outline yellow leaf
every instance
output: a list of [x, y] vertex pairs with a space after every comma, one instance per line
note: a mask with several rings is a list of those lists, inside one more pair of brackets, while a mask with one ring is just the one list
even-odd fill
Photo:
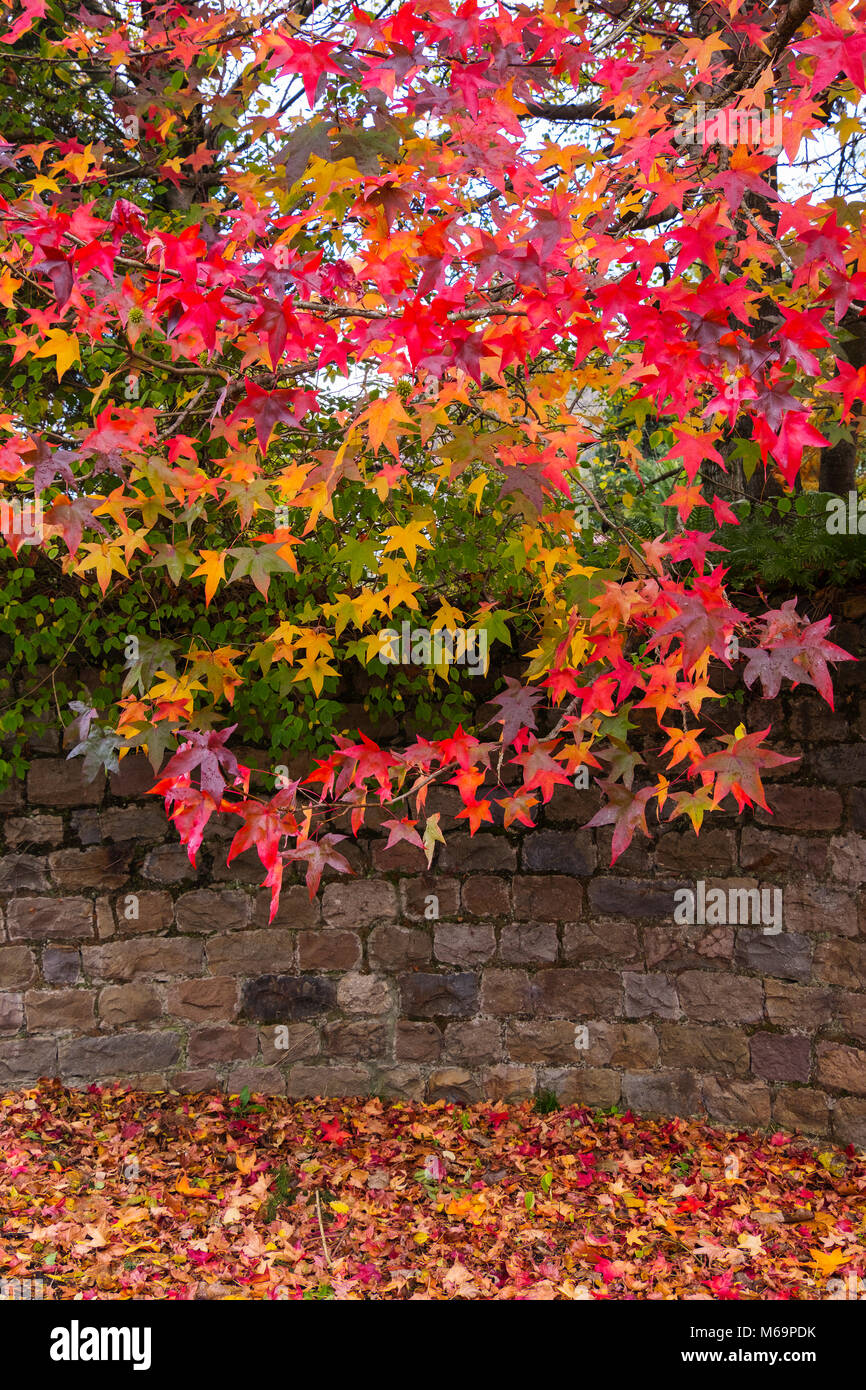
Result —
[[69, 334], [58, 328], [53, 328], [47, 332], [45, 341], [42, 345], [33, 355], [38, 358], [50, 356], [56, 358], [56, 369], [58, 381], [62, 379], [65, 372], [73, 362], [80, 361], [80, 352], [78, 336]]
[[0, 302], [4, 307], [13, 308], [14, 293], [20, 286], [22, 281], [13, 277], [8, 269], [4, 269], [0, 275]]
[[823, 1275], [831, 1275], [839, 1266], [850, 1262], [852, 1258], [851, 1252], [839, 1250], [828, 1252], [813, 1248], [810, 1252], [813, 1258], [813, 1262]]
[[223, 552], [212, 550], [199, 550], [198, 554], [202, 561], [201, 565], [191, 574], [190, 578], [204, 575], [206, 579], [205, 592], [206, 606], [208, 606], [221, 582], [225, 582], [225, 557]]

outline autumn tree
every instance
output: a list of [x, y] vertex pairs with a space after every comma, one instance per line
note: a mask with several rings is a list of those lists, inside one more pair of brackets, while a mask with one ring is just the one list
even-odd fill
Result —
[[[74, 701], [70, 752], [94, 772], [143, 747], [160, 776], [156, 786], [192, 858], [212, 815], [236, 818], [231, 856], [256, 846], [276, 908], [284, 866], [299, 861], [314, 893], [324, 868], [346, 869], [339, 841], [384, 807], [390, 843], [402, 838], [433, 853], [443, 834], [425, 802], [435, 782], [457, 786], [471, 833], [496, 818], [528, 825], [559, 784], [593, 775], [605, 796], [592, 824], [612, 823], [614, 858], [652, 815], [688, 818], [695, 829], [731, 795], [739, 808], [765, 804], [760, 771], [785, 760], [765, 744], [768, 731], [724, 733], [712, 716], [711, 659], [773, 697], [783, 681], [813, 686], [832, 703], [829, 664], [847, 657], [795, 604], [746, 612], [728, 594], [721, 531], [738, 523], [738, 499], [816, 486], [845, 494], [854, 485], [866, 361], [866, 247], [859, 225], [866, 10], [864, 4], [479, 3], [344, 5], [25, 4], [3, 37], [0, 298], [5, 307], [0, 521], [8, 549], [6, 613], [35, 615], [14, 637], [41, 670], [35, 685], [56, 696], [67, 654], [93, 653], [97, 679]], [[388, 662], [383, 635], [383, 631], [482, 633], [492, 662], [472, 683], [453, 663]], [[649, 537], [593, 483], [595, 462], [612, 449], [642, 495], [651, 484], [671, 521]], [[317, 750], [313, 770], [253, 776], [232, 749], [237, 728], [273, 751]], [[649, 775], [629, 716], [640, 709], [654, 718], [666, 773]], [[401, 709], [411, 742], [358, 732], [353, 716]], [[23, 504], [38, 500], [44, 511], [32, 535], [22, 526]], [[21, 727], [20, 698], [0, 713], [7, 735]], [[107, 650], [126, 663], [117, 680]]]

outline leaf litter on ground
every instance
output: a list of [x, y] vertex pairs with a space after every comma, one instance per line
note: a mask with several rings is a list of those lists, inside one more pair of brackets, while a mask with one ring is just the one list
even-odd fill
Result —
[[135, 1092], [119, 1085], [77, 1091], [47, 1081], [0, 1098], [0, 1281], [38, 1280], [47, 1299], [426, 1299], [822, 1300], [866, 1275], [866, 1155], [800, 1135], [723, 1130], [694, 1121], [519, 1104], [295, 1100], [265, 1096]]

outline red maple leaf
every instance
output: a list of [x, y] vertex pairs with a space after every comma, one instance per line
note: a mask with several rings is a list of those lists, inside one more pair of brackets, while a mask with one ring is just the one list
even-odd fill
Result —
[[248, 379], [244, 382], [246, 386], [246, 398], [234, 409], [225, 424], [230, 424], [237, 418], [252, 419], [258, 441], [263, 454], [267, 449], [270, 438], [277, 423], [298, 424], [309, 411], [315, 407], [317, 399], [316, 392], [297, 389], [285, 388], [268, 391]]
[[715, 800], [720, 803], [729, 792], [734, 795], [739, 812], [747, 805], [756, 804], [768, 810], [759, 770], [799, 760], [797, 758], [779, 754], [761, 747], [761, 742], [770, 731], [768, 727], [752, 734], [738, 733], [724, 736], [720, 741], [726, 745], [725, 749], [700, 760], [690, 771], [690, 776], [700, 775], [706, 786], [715, 774]]
[[614, 824], [611, 864], [615, 863], [618, 858], [631, 842], [635, 829], [640, 828], [645, 835], [649, 834], [646, 821], [646, 808], [649, 801], [657, 792], [654, 786], [647, 787], [635, 793], [618, 782], [608, 779], [598, 781], [609, 802], [600, 809], [584, 828], [588, 828], [608, 824]]

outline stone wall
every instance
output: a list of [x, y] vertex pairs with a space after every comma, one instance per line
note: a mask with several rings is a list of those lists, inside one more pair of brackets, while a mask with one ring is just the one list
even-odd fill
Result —
[[[300, 881], [289, 879], [273, 925], [254, 853], [225, 864], [229, 832], [210, 828], [194, 870], [156, 798], [144, 795], [154, 779], [145, 761], [128, 759], [113, 777], [91, 783], [48, 742], [36, 748], [27, 781], [2, 793], [4, 845], [0, 865], [0, 1086], [11, 1089], [47, 1075], [74, 1086], [116, 1078], [146, 1088], [251, 1090], [295, 1096], [364, 1094], [461, 1100], [521, 1098], [546, 1089], [566, 1103], [708, 1117], [726, 1126], [792, 1128], [866, 1145], [866, 697], [858, 664], [836, 670], [837, 712], [802, 688], [782, 701], [736, 700], [723, 714], [727, 726], [774, 727], [774, 748], [803, 756], [766, 783], [773, 814], [709, 817], [698, 839], [684, 819], [642, 837], [610, 869], [610, 828], [580, 829], [599, 804], [595, 790], [562, 789], [544, 810], [538, 830], [491, 828], [471, 837], [452, 817], [459, 804], [451, 788], [430, 795], [449, 837], [428, 874], [416, 850], [372, 836], [344, 843], [355, 877], [326, 876], [314, 902]], [[673, 891], [697, 882], [783, 889], [784, 919], [778, 934], [757, 925], [676, 925]], [[862, 632], [850, 621], [832, 635], [851, 650], [863, 647]]]

